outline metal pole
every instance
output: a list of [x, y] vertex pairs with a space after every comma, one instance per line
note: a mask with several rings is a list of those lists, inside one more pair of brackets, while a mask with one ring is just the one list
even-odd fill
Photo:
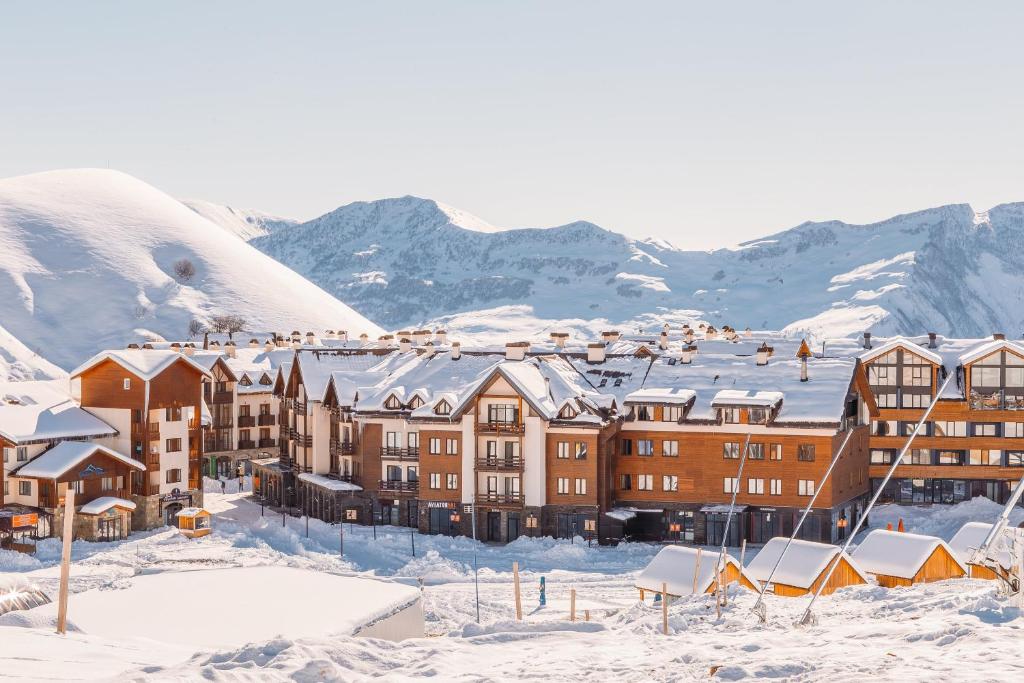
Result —
[[416, 557], [415, 548], [415, 530], [412, 528], [410, 528], [410, 535], [412, 551], [412, 557]]
[[948, 375], [932, 401], [918, 422], [901, 451], [894, 460], [877, 490], [870, 500], [868, 505], [855, 524], [840, 553], [836, 555], [809, 603], [798, 624], [803, 625], [808, 625], [814, 622], [812, 610], [814, 604], [827, 584], [843, 556], [860, 530], [872, 509], [907, 452], [936, 405], [938, 398], [943, 394], [946, 387], [955, 376], [955, 372]]
[[473, 484], [473, 501], [471, 511], [472, 535], [474, 542], [474, 557], [473, 555], [474, 569], [475, 598], [476, 604], [476, 622], [480, 623], [479, 585], [478, 576], [478, 549], [476, 523], [476, 506], [475, 501], [478, 482], [476, 473], [474, 471]]
[[745, 441], [737, 476], [736, 484], [734, 488], [726, 523], [724, 530], [720, 554], [717, 562], [715, 575], [717, 584], [716, 589], [716, 600], [720, 601], [723, 587], [720, 579], [722, 571], [724, 567], [726, 550], [733, 512], [740, 487], [742, 484], [742, 475], [749, 446], [751, 435], [748, 434]]
[[763, 600], [768, 587], [791, 545], [809, 514], [821, 491], [825, 482], [827, 482], [846, 447], [855, 430], [851, 429], [838, 450], [833, 457], [821, 480], [816, 487], [813, 496], [808, 503], [792, 533], [767, 578], [759, 593], [758, 599], [752, 609], [758, 616], [763, 624], [766, 620], [766, 611]]

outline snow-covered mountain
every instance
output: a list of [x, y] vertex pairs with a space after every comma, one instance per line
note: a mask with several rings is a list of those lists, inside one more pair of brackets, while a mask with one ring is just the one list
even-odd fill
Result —
[[269, 234], [278, 230], [298, 225], [299, 221], [280, 217], [249, 209], [239, 209], [202, 200], [190, 199], [185, 199], [181, 202], [200, 215], [246, 241]]
[[[107, 170], [73, 170], [48, 172], [0, 180], [0, 321], [7, 335], [0, 334], [0, 357], [26, 364], [34, 352], [68, 370], [103, 347], [118, 347], [141, 336], [186, 338], [190, 320], [208, 321], [212, 315], [239, 314], [253, 329], [301, 330], [346, 329], [353, 333], [379, 334], [381, 329], [337, 299], [175, 199], [131, 176]], [[183, 277], [174, 265], [185, 259], [195, 272]]]
[[663, 240], [634, 240], [584, 221], [547, 229], [500, 230], [430, 200], [408, 197], [349, 204], [314, 220], [252, 240], [252, 244], [358, 308], [369, 311], [385, 326], [398, 327], [429, 322], [465, 323], [482, 331], [507, 329], [503, 316], [511, 311], [524, 329], [532, 325], [590, 328], [597, 324], [641, 325], [658, 317], [701, 318], [735, 327], [778, 328], [821, 336], [844, 335], [870, 329], [884, 333], [936, 332], [954, 335], [985, 335], [997, 329], [1017, 337], [1024, 326], [1024, 270], [1024, 204], [1002, 205], [978, 216], [968, 205], [951, 205], [899, 216], [867, 226], [837, 222], [809, 223], [735, 247], [705, 252], [679, 250]]

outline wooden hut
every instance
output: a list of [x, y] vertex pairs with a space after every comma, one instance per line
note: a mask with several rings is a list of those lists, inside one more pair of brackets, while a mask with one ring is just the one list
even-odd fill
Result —
[[[682, 546], [666, 546], [657, 554], [638, 576], [635, 585], [641, 592], [661, 593], [663, 583], [667, 585], [667, 594], [677, 597], [695, 594], [712, 593], [715, 589], [715, 567], [720, 554], [716, 551], [701, 553], [698, 567], [698, 549]], [[736, 581], [742, 586], [751, 590], [757, 590], [756, 582], [731, 556], [727, 555], [725, 574], [726, 586]]]
[[867, 576], [850, 556], [834, 545], [794, 539], [783, 557], [782, 553], [789, 539], [784, 537], [774, 537], [763, 547], [745, 569], [752, 576], [763, 586], [782, 555], [782, 559], [767, 591], [781, 596], [796, 597], [817, 591], [830, 567], [839, 555], [838, 564], [821, 593], [827, 595], [842, 587], [868, 583]]
[[[975, 564], [968, 564], [973, 552], [982, 545], [992, 528], [992, 524], [980, 522], [970, 522], [961, 527], [949, 542], [950, 547], [960, 562], [966, 565], [971, 578], [984, 579], [998, 579], [996, 572], [992, 568]], [[999, 566], [1004, 576], [1008, 576], [1011, 565], [1011, 556], [1005, 549], [990, 548], [989, 554]]]
[[212, 532], [211, 523], [211, 513], [203, 508], [187, 507], [177, 512], [177, 517], [180, 533], [185, 536], [190, 538], [201, 537], [207, 535]]
[[853, 559], [862, 570], [876, 576], [879, 585], [886, 587], [905, 586], [967, 576], [969, 570], [957, 557], [948, 544], [936, 537], [878, 529], [870, 532], [853, 554]]

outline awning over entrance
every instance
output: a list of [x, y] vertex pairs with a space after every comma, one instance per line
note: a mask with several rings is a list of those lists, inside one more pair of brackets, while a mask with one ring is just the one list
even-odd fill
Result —
[[[730, 506], [726, 504], [717, 504], [715, 505], [705, 505], [700, 510], [701, 512], [710, 513], [728, 513], [730, 510]], [[747, 505], [737, 505], [732, 508], [733, 512], [741, 512], [747, 509]]]
[[136, 506], [134, 502], [121, 498], [109, 496], [105, 496], [96, 499], [82, 506], [79, 510], [79, 514], [94, 515], [98, 515], [103, 513], [112, 508], [121, 508], [130, 511], [135, 510]]

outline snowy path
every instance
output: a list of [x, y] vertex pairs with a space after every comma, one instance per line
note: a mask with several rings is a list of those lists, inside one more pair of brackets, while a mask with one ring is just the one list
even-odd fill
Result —
[[[62, 641], [50, 635], [47, 623], [37, 629], [0, 625], [0, 669], [10, 679], [39, 680], [65, 671], [56, 660], [67, 662], [83, 678], [110, 677], [185, 680], [362, 680], [379, 675], [391, 680], [426, 677], [444, 680], [672, 680], [757, 678], [796, 680], [943, 680], [955, 677], [976, 680], [1007, 680], [1024, 674], [1019, 645], [1024, 629], [1021, 612], [997, 598], [995, 583], [961, 580], [893, 591], [864, 585], [818, 601], [819, 626], [808, 629], [792, 628], [807, 600], [768, 597], [768, 623], [762, 627], [750, 612], [754, 594], [740, 593], [717, 620], [712, 600], [704, 596], [679, 601], [670, 607], [670, 636], [661, 635], [661, 608], [639, 604], [631, 580], [658, 548], [634, 543], [603, 549], [549, 539], [523, 539], [504, 547], [480, 545], [468, 539], [424, 536], [394, 527], [365, 528], [345, 527], [345, 558], [339, 557], [339, 529], [313, 520], [305, 537], [305, 520], [261, 512], [244, 494], [207, 493], [207, 504], [216, 514], [214, 534], [191, 542], [166, 529], [139, 535], [121, 544], [75, 543], [72, 590], [124, 587], [136, 573], [213, 567], [288, 566], [349, 575], [372, 574], [414, 585], [422, 578], [428, 637], [399, 643], [355, 638], [279, 638], [191, 656], [172, 646], [155, 644], [147, 653], [128, 642], [116, 648], [91, 634], [72, 634]], [[946, 509], [885, 508], [876, 515], [875, 526], [903, 516], [909, 528], [949, 537], [967, 519], [990, 521], [995, 505], [979, 500]], [[36, 558], [0, 553], [0, 567], [28, 573], [52, 593], [56, 586], [59, 543], [46, 540]], [[514, 622], [511, 561], [521, 562], [525, 622]], [[568, 622], [568, 589], [577, 589], [579, 617], [590, 608], [591, 622]], [[476, 625], [473, 574], [474, 548], [480, 568], [481, 626]], [[539, 576], [546, 577], [548, 607], [537, 610]], [[16, 619], [0, 618], [0, 624], [34, 625], [29, 612]], [[238, 595], [210, 602], [215, 607], [248, 594], [242, 585]]]

